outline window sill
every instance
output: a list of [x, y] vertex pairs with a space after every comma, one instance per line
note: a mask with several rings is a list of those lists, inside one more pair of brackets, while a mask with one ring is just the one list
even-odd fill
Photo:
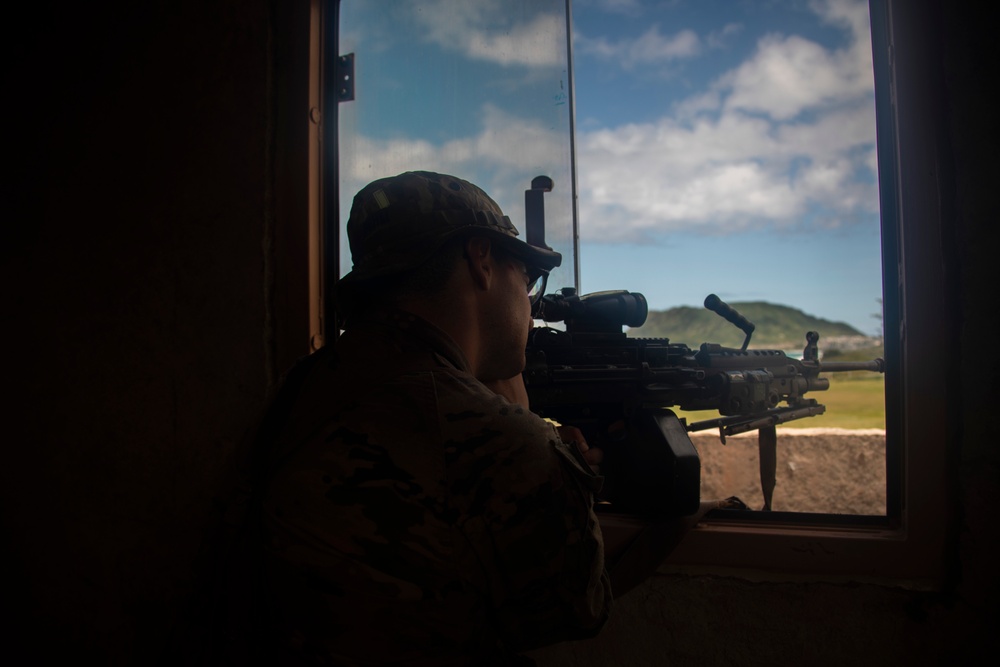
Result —
[[[944, 584], [943, 558], [944, 538], [934, 539], [929, 535], [914, 535], [901, 528], [891, 528], [884, 517], [836, 517], [838, 524], [825, 523], [831, 515], [796, 515], [755, 519], [726, 517], [717, 511], [691, 528], [658, 570], [662, 574], [706, 575], [735, 577], [753, 581], [788, 582], [814, 581], [871, 583], [920, 590], [940, 590]], [[643, 522], [635, 516], [607, 513], [600, 516], [608, 549], [614, 549], [620, 535], [636, 530]], [[846, 524], [856, 519], [864, 523]]]

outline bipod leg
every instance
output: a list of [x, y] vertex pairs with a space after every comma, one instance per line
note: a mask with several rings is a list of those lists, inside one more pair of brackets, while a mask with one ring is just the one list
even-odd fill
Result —
[[764, 502], [763, 511], [770, 511], [774, 489], [776, 484], [776, 477], [777, 457], [776, 452], [777, 442], [776, 429], [774, 425], [760, 427], [758, 431], [759, 461], [761, 485]]

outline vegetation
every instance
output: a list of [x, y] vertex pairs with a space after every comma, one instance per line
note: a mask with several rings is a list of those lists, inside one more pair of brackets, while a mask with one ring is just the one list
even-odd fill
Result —
[[[781, 428], [806, 428], [885, 429], [884, 375], [867, 372], [850, 372], [824, 375], [830, 379], [830, 388], [826, 391], [806, 394], [826, 406], [826, 412], [820, 416], [802, 419], [787, 423]], [[719, 417], [718, 413], [713, 411], [678, 411], [678, 416], [686, 417], [689, 423]], [[844, 356], [857, 357], [858, 360], [872, 359], [880, 354], [864, 354], [862, 350]]]
[[880, 357], [884, 357], [884, 347], [880, 343], [872, 346], [853, 350], [845, 350], [833, 349], [825, 351], [823, 359], [826, 361], [865, 361]]
[[[781, 428], [804, 428], [885, 429], [884, 375], [863, 371], [840, 373], [829, 373], [824, 376], [830, 379], [830, 390], [807, 394], [826, 407], [826, 412], [820, 416], [798, 420], [785, 424]], [[884, 356], [884, 348], [880, 345], [853, 350], [827, 350], [824, 355], [825, 361], [865, 361]], [[711, 411], [677, 411], [679, 416], [686, 417], [689, 423], [719, 417], [718, 413]]]
[[[884, 356], [884, 350], [878, 338], [869, 338], [869, 345], [858, 349], [845, 349], [823, 343], [837, 337], [864, 338], [864, 334], [847, 324], [830, 321], [807, 314], [795, 308], [762, 302], [746, 302], [730, 304], [756, 326], [750, 347], [795, 350], [804, 347], [806, 331], [820, 332], [819, 346], [825, 361], [862, 361]], [[828, 391], [808, 394], [827, 407], [825, 414], [788, 423], [780, 428], [812, 428], [825, 427], [850, 429], [885, 428], [884, 376], [872, 372], [858, 371], [843, 373], [829, 373], [830, 387]], [[705, 308], [678, 307], [663, 311], [651, 311], [644, 326], [629, 331], [628, 335], [634, 337], [663, 338], [695, 348], [705, 341], [736, 347], [742, 345], [744, 335], [738, 328]], [[686, 417], [689, 423], [719, 417], [718, 413], [711, 411], [677, 411], [679, 416]]]
[[[856, 337], [865, 335], [846, 323], [834, 322], [810, 315], [791, 307], [762, 302], [741, 302], [730, 305], [756, 325], [750, 346], [762, 348], [795, 349], [804, 347], [806, 331], [816, 331], [820, 333], [820, 350], [824, 349], [823, 343], [826, 338], [847, 336]], [[662, 311], [650, 311], [644, 326], [629, 330], [628, 335], [633, 337], [668, 338], [673, 342], [686, 344], [694, 348], [707, 341], [728, 346], [741, 346], [745, 335], [732, 324], [716, 314], [704, 308], [681, 306]]]

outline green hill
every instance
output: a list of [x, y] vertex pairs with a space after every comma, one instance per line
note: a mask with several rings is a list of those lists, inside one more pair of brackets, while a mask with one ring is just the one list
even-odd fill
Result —
[[[846, 323], [834, 322], [813, 316], [791, 307], [763, 302], [743, 302], [729, 304], [756, 325], [751, 341], [751, 347], [764, 348], [793, 349], [804, 347], [806, 331], [817, 331], [820, 335], [820, 348], [823, 349], [823, 340], [835, 337], [860, 337], [865, 335]], [[702, 307], [681, 306], [662, 311], [650, 311], [645, 324], [641, 327], [629, 330], [628, 335], [633, 337], [668, 338], [675, 343], [684, 343], [694, 348], [706, 341], [736, 347], [743, 343], [744, 333], [718, 315]]]

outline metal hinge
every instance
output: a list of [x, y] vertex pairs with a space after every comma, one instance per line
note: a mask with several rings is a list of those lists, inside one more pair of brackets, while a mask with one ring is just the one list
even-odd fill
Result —
[[355, 97], [354, 72], [354, 63], [355, 53], [338, 56], [336, 68], [337, 96], [338, 102], [354, 101]]

